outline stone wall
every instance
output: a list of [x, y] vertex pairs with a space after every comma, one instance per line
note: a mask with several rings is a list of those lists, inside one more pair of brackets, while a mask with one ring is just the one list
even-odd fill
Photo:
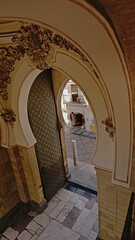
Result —
[[108, 240], [120, 240], [122, 235], [123, 230], [128, 209], [131, 195], [131, 190], [126, 188], [115, 185], [111, 183], [112, 175], [112, 173], [96, 168], [97, 177], [98, 191], [98, 195], [99, 215], [99, 224], [100, 228], [99, 231], [100, 231], [99, 235], [101, 239]]
[[[100, 215], [99, 221], [101, 230], [100, 235], [103, 239], [120, 239], [121, 233], [124, 225], [124, 221], [126, 217], [127, 212], [131, 194], [131, 191], [135, 192], [135, 36], [134, 32], [135, 20], [135, 2], [132, 0], [126, 1], [128, 0], [118, 0], [120, 1], [114, 0], [109, 1], [107, 0], [98, 0], [95, 7], [109, 20], [110, 24], [114, 30], [123, 52], [128, 69], [131, 84], [133, 105], [133, 124], [134, 122], [133, 129], [133, 154], [132, 169], [131, 178], [130, 189], [128, 189], [117, 186], [111, 184], [111, 173], [107, 172], [97, 169], [98, 187], [98, 192]], [[93, 2], [93, 5], [95, 5], [95, 1], [87, 0], [89, 3]]]
[[6, 148], [0, 147], [0, 218], [1, 218], [17, 204], [20, 200], [20, 199], [16, 183], [13, 171], [9, 157], [8, 153]]
[[17, 185], [21, 201], [22, 201], [26, 203], [31, 200], [38, 204], [39, 204], [44, 200], [44, 196], [39, 171], [34, 145], [29, 148], [25, 148], [20, 146], [16, 147], [8, 149], [8, 150], [12, 165], [15, 175]]

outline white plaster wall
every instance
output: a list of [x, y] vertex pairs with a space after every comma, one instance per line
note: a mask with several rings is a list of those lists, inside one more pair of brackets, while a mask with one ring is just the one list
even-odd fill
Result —
[[89, 107], [85, 108], [84, 109], [85, 123], [86, 130], [90, 131], [90, 124], [92, 124], [92, 120], [94, 117], [91, 110], [90, 111]]

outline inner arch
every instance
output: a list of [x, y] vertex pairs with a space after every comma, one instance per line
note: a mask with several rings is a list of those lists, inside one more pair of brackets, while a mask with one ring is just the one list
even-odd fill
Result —
[[74, 183], [81, 184], [93, 189], [97, 189], [97, 180], [96, 173], [93, 166], [90, 162], [94, 154], [96, 142], [96, 128], [93, 114], [90, 106], [84, 94], [80, 89], [78, 85], [70, 79], [65, 85], [61, 97], [61, 109], [65, 124], [63, 124], [65, 136], [66, 147], [67, 159], [70, 176], [70, 181]]

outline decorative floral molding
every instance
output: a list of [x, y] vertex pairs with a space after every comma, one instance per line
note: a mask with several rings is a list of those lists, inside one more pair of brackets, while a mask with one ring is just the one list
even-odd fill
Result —
[[24, 49], [25, 53], [27, 54], [38, 69], [43, 70], [47, 69], [48, 67], [47, 62], [47, 58], [49, 54], [50, 48], [50, 43], [52, 38], [53, 32], [48, 29], [42, 28], [37, 25], [33, 24], [29, 25], [27, 24], [23, 24], [18, 34], [13, 37], [12, 40], [14, 42], [18, 44], [18, 46], [19, 46]]
[[16, 60], [20, 60], [21, 57], [24, 56], [24, 49], [19, 46], [15, 47], [10, 46], [7, 48], [0, 48], [0, 94], [4, 100], [7, 100], [8, 98], [7, 86], [11, 83], [11, 79], [10, 74], [14, 69], [14, 65]]
[[112, 119], [108, 117], [109, 118], [107, 118], [104, 120], [102, 120], [102, 123], [105, 124], [106, 128], [105, 129], [107, 132], [110, 138], [114, 139], [115, 127], [113, 125]]
[[17, 43], [21, 48], [25, 48], [25, 51], [31, 59], [36, 65], [36, 67], [40, 69], [40, 70], [44, 70], [49, 67], [48, 66], [46, 62], [47, 58], [49, 54], [50, 48], [51, 45], [55, 45], [68, 51], [71, 50], [78, 54], [82, 60], [83, 61], [89, 63], [90, 66], [93, 73], [98, 80], [100, 78], [99, 77], [96, 71], [93, 66], [81, 51], [71, 43], [67, 40], [58, 34], [56, 34], [52, 31], [46, 28], [40, 27], [38, 25], [32, 24], [23, 23], [23, 24], [19, 32], [16, 36], [14, 36], [12, 40]]
[[55, 45], [55, 46], [59, 47], [68, 51], [70, 50], [79, 55], [82, 60], [83, 61], [88, 63], [90, 67], [91, 70], [97, 79], [99, 80], [99, 77], [96, 71], [93, 66], [90, 62], [80, 50], [67, 40], [58, 34], [56, 34], [52, 31], [46, 28], [33, 24], [22, 23], [21, 29], [19, 30], [17, 34], [13, 36], [12, 40], [16, 45], [16, 47], [9, 46], [8, 48], [4, 47], [5, 48], [0, 48], [0, 94], [4, 100], [8, 100], [8, 95], [7, 88], [11, 81], [10, 73], [14, 70], [14, 65], [16, 61], [17, 60], [21, 60], [19, 59], [25, 55], [23, 54], [27, 54], [38, 69], [43, 70], [47, 69], [48, 68], [47, 59], [48, 58], [51, 46]]
[[14, 127], [14, 122], [16, 121], [16, 117], [15, 113], [11, 110], [3, 109], [4, 110], [0, 115], [6, 123], [8, 123], [12, 126], [10, 127]]

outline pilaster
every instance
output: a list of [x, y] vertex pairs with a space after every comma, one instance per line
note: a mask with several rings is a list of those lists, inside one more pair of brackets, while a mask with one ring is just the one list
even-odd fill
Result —
[[98, 189], [98, 197], [99, 217], [99, 236], [101, 239], [108, 240], [120, 240], [122, 235], [123, 230], [126, 218], [130, 200], [131, 196], [131, 190], [127, 188], [112, 184], [112, 173], [107, 171], [96, 168]]

